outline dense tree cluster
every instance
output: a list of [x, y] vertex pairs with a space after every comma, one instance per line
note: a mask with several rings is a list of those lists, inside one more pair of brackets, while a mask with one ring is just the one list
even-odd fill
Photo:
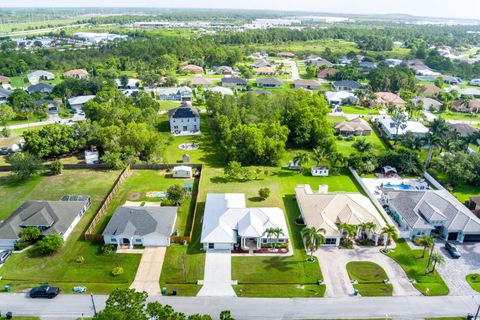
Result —
[[384, 91], [397, 92], [402, 89], [406, 89], [414, 92], [416, 89], [416, 82], [415, 73], [411, 69], [407, 67], [402, 65], [391, 68], [387, 66], [380, 66], [372, 70], [369, 74], [368, 78], [370, 82], [370, 87], [375, 91]]
[[467, 154], [463, 152], [458, 152], [454, 153], [444, 153], [443, 156], [434, 158], [432, 162], [432, 166], [436, 171], [441, 173], [446, 176], [450, 185], [454, 185], [463, 183], [474, 186], [480, 186], [480, 155], [477, 153]]
[[41, 128], [40, 129], [28, 130], [23, 133], [23, 137], [25, 142], [23, 149], [28, 152], [42, 159], [61, 156], [73, 152], [77, 150], [78, 146], [77, 134], [76, 133], [74, 127], [68, 125], [52, 124]]

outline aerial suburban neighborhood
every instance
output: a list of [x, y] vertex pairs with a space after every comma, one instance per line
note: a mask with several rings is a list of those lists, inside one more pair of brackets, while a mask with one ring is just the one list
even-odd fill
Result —
[[[23, 8], [0, 7], [0, 199], [0, 319], [118, 319], [122, 320], [295, 319], [480, 319], [480, 22], [479, 9], [469, 15], [453, 10], [430, 14], [434, 1], [418, 4], [418, 14], [405, 3], [399, 12], [393, 6], [382, 15], [373, 0], [358, 0], [366, 6], [362, 14], [353, 7], [327, 14], [316, 4], [278, 2], [279, 8], [239, 3], [207, 7], [166, 9], [106, 3], [106, 8], [61, 8], [35, 8], [33, 1], [21, 0]], [[461, 8], [466, 0], [444, 5]]]

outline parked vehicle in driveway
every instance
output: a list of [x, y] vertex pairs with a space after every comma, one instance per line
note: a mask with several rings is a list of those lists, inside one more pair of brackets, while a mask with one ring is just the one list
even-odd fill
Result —
[[445, 245], [446, 250], [450, 253], [451, 257], [457, 259], [461, 257], [460, 251], [459, 253], [457, 246], [453, 243], [451, 242], [446, 242]]
[[5, 263], [8, 258], [12, 253], [12, 251], [10, 250], [3, 250], [5, 251], [0, 251], [0, 264], [1, 264]]
[[30, 293], [30, 297], [33, 298], [47, 298], [51, 299], [55, 297], [59, 294], [60, 290], [60, 288], [56, 287], [50, 287], [52, 286], [44, 285], [46, 286], [42, 286], [36, 287], [31, 289]]
[[2, 148], [1, 146], [0, 153], [2, 155], [8, 155], [9, 152], [8, 147], [3, 146]]

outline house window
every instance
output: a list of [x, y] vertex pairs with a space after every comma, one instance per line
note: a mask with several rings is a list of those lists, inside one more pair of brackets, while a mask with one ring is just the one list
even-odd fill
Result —
[[142, 241], [143, 240], [138, 238], [134, 241], [137, 243], [141, 243]]
[[214, 243], [209, 243], [208, 246], [209, 249], [214, 249]]
[[285, 239], [279, 239], [278, 238], [277, 243], [284, 243], [285, 241]]
[[335, 238], [326, 238], [325, 243], [327, 245], [335, 245], [337, 241], [337, 239]]
[[268, 242], [269, 241], [265, 238], [262, 238], [262, 242], [263, 244], [267, 244]]
[[116, 242], [116, 238], [115, 237], [111, 237], [110, 241], [112, 242]]

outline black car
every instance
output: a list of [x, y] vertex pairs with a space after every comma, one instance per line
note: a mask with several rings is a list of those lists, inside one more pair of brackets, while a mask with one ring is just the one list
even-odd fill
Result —
[[10, 250], [4, 250], [6, 251], [1, 251], [0, 254], [0, 264], [3, 264], [11, 254], [13, 252]]
[[51, 287], [47, 285], [43, 286], [32, 288], [30, 292], [30, 297], [33, 298], [47, 298], [51, 299], [55, 297], [59, 294], [60, 290], [58, 287]]
[[455, 244], [450, 242], [446, 242], [445, 245], [445, 249], [450, 253], [451, 257], [457, 259], [461, 257], [461, 255], [459, 251]]
[[1, 147], [0, 152], [1, 155], [8, 155], [9, 152], [7, 147]]

